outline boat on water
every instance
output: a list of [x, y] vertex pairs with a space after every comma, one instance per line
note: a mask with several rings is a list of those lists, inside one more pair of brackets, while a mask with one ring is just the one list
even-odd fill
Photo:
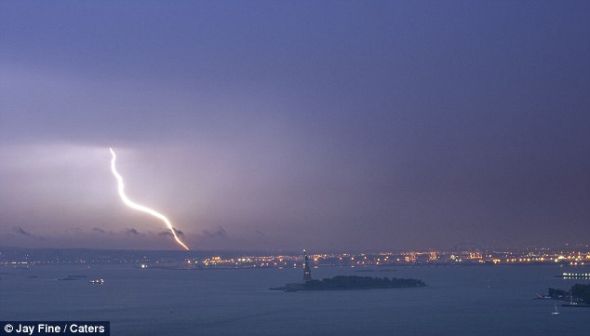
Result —
[[563, 272], [562, 274], [557, 277], [559, 277], [565, 280], [571, 280], [576, 279], [585, 280], [589, 280], [590, 278], [590, 273], [572, 272]]
[[559, 315], [560, 313], [557, 307], [557, 305], [554, 305], [554, 311], [551, 312], [551, 315]]
[[89, 282], [90, 284], [101, 285], [105, 283], [104, 279], [100, 278], [98, 279], [90, 280]]
[[548, 300], [555, 299], [549, 295], [542, 295], [537, 293], [535, 299], [540, 300]]

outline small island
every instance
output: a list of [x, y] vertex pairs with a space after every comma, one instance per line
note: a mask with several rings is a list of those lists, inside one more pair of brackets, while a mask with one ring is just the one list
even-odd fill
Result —
[[537, 295], [537, 299], [549, 299], [562, 301], [566, 302], [561, 305], [567, 307], [590, 307], [590, 284], [576, 284], [571, 287], [569, 291], [559, 289], [551, 288], [548, 289], [548, 295]]
[[358, 276], [336, 276], [331, 278], [327, 278], [319, 280], [313, 280], [311, 277], [311, 269], [309, 265], [309, 257], [304, 253], [304, 268], [303, 283], [292, 283], [279, 287], [269, 288], [272, 290], [281, 290], [286, 292], [305, 291], [338, 290], [384, 289], [395, 288], [413, 288], [426, 286], [423, 281], [416, 279], [397, 278]]
[[310, 280], [303, 283], [293, 283], [280, 287], [271, 288], [271, 290], [282, 290], [286, 292], [323, 290], [349, 290], [372, 289], [405, 288], [423, 287], [426, 285], [423, 281], [415, 279], [393, 278], [378, 278], [362, 276], [335, 276], [335, 277], [318, 280]]

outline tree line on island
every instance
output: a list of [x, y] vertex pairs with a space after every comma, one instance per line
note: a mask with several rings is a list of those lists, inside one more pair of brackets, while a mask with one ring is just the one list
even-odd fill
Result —
[[358, 276], [337, 276], [330, 278], [326, 278], [319, 280], [308, 280], [303, 283], [291, 283], [281, 287], [270, 288], [273, 290], [281, 290], [289, 292], [298, 291], [327, 290], [343, 290], [366, 289], [406, 288], [424, 287], [426, 284], [422, 280], [414, 279], [378, 277]]
[[304, 284], [307, 290], [320, 289], [354, 289], [377, 288], [399, 288], [422, 287], [426, 286], [423, 281], [416, 279], [394, 278], [389, 278], [385, 277], [381, 278], [377, 277], [357, 276], [335, 276], [335, 277], [318, 280], [312, 280], [308, 281]]

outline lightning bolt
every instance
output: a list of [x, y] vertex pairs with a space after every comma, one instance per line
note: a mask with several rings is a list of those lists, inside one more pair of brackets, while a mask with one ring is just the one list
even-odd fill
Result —
[[190, 250], [186, 244], [179, 238], [172, 224], [168, 218], [155, 210], [134, 202], [129, 199], [125, 193], [125, 187], [123, 178], [118, 172], [116, 168], [116, 159], [117, 157], [115, 151], [111, 148], [109, 148], [112, 156], [111, 163], [111, 169], [112, 173], [117, 181], [118, 187], [118, 193], [123, 203], [130, 208], [136, 210], [140, 212], [146, 213], [162, 221], [171, 232], [176, 242], [183, 248], [187, 251]]

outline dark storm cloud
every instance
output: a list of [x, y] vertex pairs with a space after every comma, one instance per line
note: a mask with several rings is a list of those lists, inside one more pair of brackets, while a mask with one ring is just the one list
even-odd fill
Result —
[[[162, 231], [157, 234], [160, 236], [164, 236], [173, 237], [172, 233], [168, 230], [164, 231]], [[175, 228], [172, 228], [179, 237], [184, 236], [184, 232]]]
[[24, 238], [26, 242], [41, 242], [45, 240], [45, 237], [34, 233], [29, 230], [24, 228], [20, 226], [16, 226], [15, 228], [14, 226], [12, 232], [16, 234], [17, 240], [19, 236], [20, 237]]
[[213, 239], [223, 239], [228, 238], [228, 236], [227, 231], [222, 227], [220, 227], [213, 231], [205, 230], [202, 231], [201, 235], [206, 238]]
[[28, 237], [33, 237], [33, 234], [27, 231], [21, 227], [14, 227], [13, 229], [15, 233]]
[[[590, 62], [589, 1], [482, 2], [466, 1], [398, 1], [241, 2], [73, 2], [1, 1], [0, 10], [1, 51], [0, 56], [0, 208], [2, 233], [19, 224], [38, 235], [65, 235], [57, 246], [70, 246], [86, 233], [84, 246], [107, 246], [102, 231], [109, 233], [109, 245], [174, 248], [172, 241], [160, 235], [161, 223], [126, 208], [120, 202], [108, 168], [108, 146], [116, 146], [130, 197], [164, 212], [196, 247], [346, 249], [350, 248], [447, 247], [468, 243], [483, 245], [542, 245], [580, 242], [590, 235], [590, 131]], [[130, 226], [142, 233], [141, 239], [126, 231]], [[0, 235], [0, 244], [11, 243], [6, 235]], [[67, 229], [84, 226], [84, 233]]]
[[125, 233], [129, 235], [132, 235], [137, 236], [135, 235], [140, 235], [140, 234], [138, 230], [134, 228], [130, 228], [126, 230]]

